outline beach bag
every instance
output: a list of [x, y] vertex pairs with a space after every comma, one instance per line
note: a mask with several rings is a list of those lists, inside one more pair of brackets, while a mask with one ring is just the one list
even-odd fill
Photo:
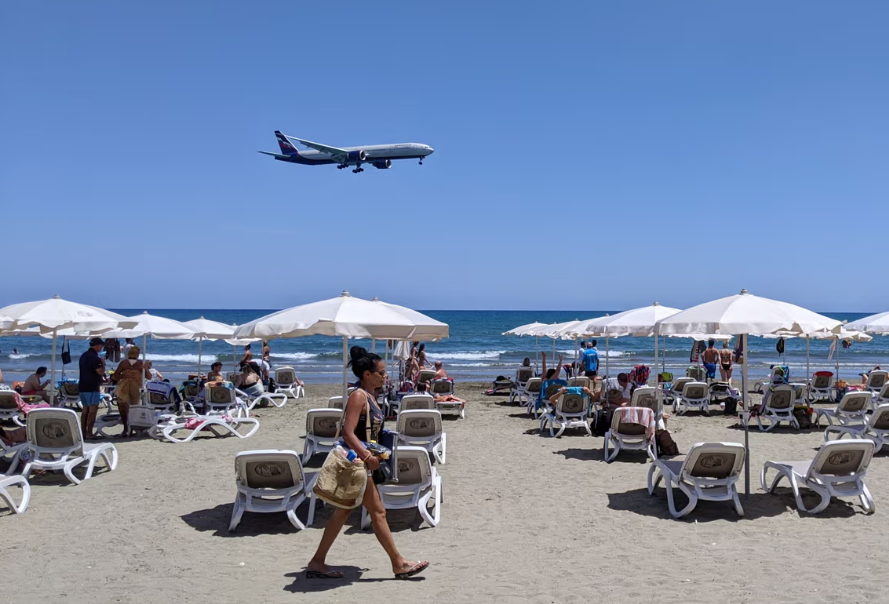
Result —
[[63, 343], [61, 355], [62, 364], [65, 365], [69, 364], [72, 362], [70, 350], [70, 346], [66, 338]]
[[810, 413], [810, 408], [804, 405], [794, 407], [793, 413], [799, 425], [800, 429], [810, 429], [813, 425]]
[[361, 506], [367, 484], [367, 471], [365, 465], [359, 460], [349, 461], [347, 450], [340, 446], [336, 446], [329, 453], [319, 472], [313, 491], [316, 496], [326, 502], [336, 507], [346, 509], [352, 509]]
[[737, 399], [732, 397], [725, 400], [725, 404], [724, 411], [725, 415], [732, 416], [737, 415]]
[[591, 426], [591, 431], [594, 436], [599, 436], [603, 437], [610, 427], [611, 419], [609, 410], [605, 409], [600, 409], [595, 412]]
[[672, 438], [669, 431], [665, 430], [656, 430], [656, 442], [658, 457], [665, 456], [672, 456], [679, 455], [680, 453], [678, 446]]

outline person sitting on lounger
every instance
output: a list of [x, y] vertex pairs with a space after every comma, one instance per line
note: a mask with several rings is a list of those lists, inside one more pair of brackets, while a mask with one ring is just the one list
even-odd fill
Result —
[[435, 373], [433, 379], [447, 379], [448, 377], [447, 373], [443, 367], [443, 363], [440, 361], [436, 361], [434, 366], [435, 368]]
[[[435, 402], [449, 402], [460, 403], [465, 405], [465, 401], [451, 394], [441, 395], [436, 394], [432, 394], [433, 398]], [[423, 394], [428, 392], [428, 388], [426, 383], [420, 383], [417, 387], [417, 392]]]
[[28, 377], [23, 386], [22, 395], [29, 395], [40, 396], [45, 402], [49, 402], [49, 396], [45, 389], [51, 380], [41, 381], [46, 375], [47, 371], [47, 367], [38, 367], [35, 373]]
[[208, 374], [207, 379], [208, 382], [215, 381], [224, 381], [224, 377], [222, 372], [223, 366], [222, 362], [216, 361], [211, 366], [211, 370]]
[[260, 370], [255, 362], [244, 362], [241, 366], [242, 375], [240, 383], [237, 387], [249, 396], [254, 397], [261, 395], [265, 391], [263, 385]]
[[866, 372], [860, 374], [862, 378], [862, 384], [866, 384], [869, 378], [872, 371], [879, 371], [881, 370], [880, 366], [875, 366], [873, 370]]

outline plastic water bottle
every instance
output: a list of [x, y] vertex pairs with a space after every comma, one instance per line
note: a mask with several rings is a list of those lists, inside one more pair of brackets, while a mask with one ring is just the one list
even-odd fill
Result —
[[354, 450], [349, 449], [347, 454], [346, 457], [348, 461], [352, 462], [356, 460], [357, 459], [357, 455], [354, 451]]

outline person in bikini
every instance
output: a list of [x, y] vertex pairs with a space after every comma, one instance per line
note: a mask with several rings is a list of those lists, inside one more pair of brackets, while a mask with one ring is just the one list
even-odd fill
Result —
[[729, 346], [729, 341], [724, 341], [722, 350], [719, 351], [719, 367], [722, 381], [731, 384], [733, 367], [733, 353]]

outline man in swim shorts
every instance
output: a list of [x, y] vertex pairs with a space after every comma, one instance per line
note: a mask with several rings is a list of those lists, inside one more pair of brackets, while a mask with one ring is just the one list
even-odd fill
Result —
[[719, 360], [719, 352], [715, 349], [715, 340], [711, 339], [708, 342], [708, 346], [702, 354], [702, 359], [704, 367], [706, 371], [708, 380], [714, 380], [715, 378], [717, 368], [717, 364]]
[[104, 380], [105, 368], [103, 360], [99, 356], [99, 352], [105, 347], [102, 338], [95, 337], [90, 340], [88, 350], [80, 356], [79, 363], [80, 378], [78, 385], [82, 407], [81, 420], [81, 428], [84, 439], [89, 440], [96, 439], [93, 430], [101, 397], [101, 386]]

